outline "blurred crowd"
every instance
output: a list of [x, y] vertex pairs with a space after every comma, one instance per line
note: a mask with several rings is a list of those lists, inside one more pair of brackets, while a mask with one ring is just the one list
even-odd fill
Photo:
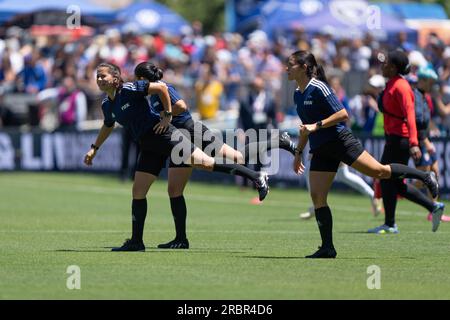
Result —
[[429, 65], [440, 75], [434, 97], [440, 101], [434, 109], [434, 135], [450, 136], [450, 47], [434, 34], [430, 34], [426, 45], [422, 48], [408, 41], [405, 34], [399, 34], [396, 43], [382, 43], [367, 35], [362, 39], [336, 39], [329, 33], [309, 35], [300, 29], [286, 36], [271, 41], [263, 31], [255, 31], [246, 38], [236, 33], [220, 33], [204, 35], [201, 22], [194, 22], [192, 26], [193, 32], [182, 36], [164, 34], [140, 35], [131, 33], [123, 34], [113, 29], [91, 37], [82, 37], [75, 39], [69, 36], [33, 36], [25, 30], [13, 27], [6, 30], [5, 37], [0, 39], [0, 126], [15, 125], [21, 122], [14, 117], [14, 106], [5, 107], [7, 95], [26, 95], [34, 98], [33, 106], [37, 119], [32, 123], [48, 130], [82, 129], [81, 124], [87, 120], [102, 120], [101, 107], [102, 95], [96, 86], [95, 68], [102, 61], [113, 62], [122, 68], [124, 81], [133, 80], [133, 68], [142, 61], [151, 60], [165, 71], [163, 80], [175, 85], [193, 112], [197, 112], [200, 119], [215, 119], [222, 112], [235, 112], [266, 115], [252, 118], [253, 121], [276, 127], [287, 115], [295, 113], [292, 98], [286, 88], [293, 85], [286, 81], [284, 61], [295, 50], [310, 50], [324, 66], [332, 87], [345, 107], [350, 111], [353, 130], [375, 135], [379, 129], [381, 116], [377, 116], [376, 96], [384, 88], [384, 80], [380, 74], [379, 54], [398, 47], [408, 52], [412, 67], [411, 80], [419, 67]]

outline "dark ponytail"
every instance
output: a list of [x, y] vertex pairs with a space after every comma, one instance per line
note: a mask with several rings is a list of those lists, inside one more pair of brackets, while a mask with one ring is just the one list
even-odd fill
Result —
[[306, 71], [306, 75], [310, 78], [314, 78], [327, 84], [328, 82], [323, 67], [319, 64], [317, 62], [313, 54], [307, 51], [301, 50], [294, 52], [291, 56], [295, 58], [295, 60], [298, 64], [302, 65], [306, 64], [307, 68]]
[[134, 73], [136, 77], [142, 77], [146, 79], [151, 82], [155, 82], [161, 80], [163, 77], [163, 71], [152, 63], [148, 62], [142, 62], [135, 67]]
[[325, 83], [328, 84], [328, 81], [325, 74], [324, 68], [319, 64], [317, 64], [315, 73], [315, 77], [316, 79]]

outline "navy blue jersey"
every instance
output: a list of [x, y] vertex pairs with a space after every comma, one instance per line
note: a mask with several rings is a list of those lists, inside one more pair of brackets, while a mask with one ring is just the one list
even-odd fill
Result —
[[115, 98], [111, 100], [107, 96], [102, 103], [102, 109], [104, 116], [104, 126], [111, 127], [117, 122], [130, 131], [134, 140], [138, 141], [141, 136], [150, 129], [152, 129], [160, 120], [159, 114], [152, 111], [146, 98], [148, 94], [148, 81], [138, 81], [131, 83], [132, 82], [124, 83], [121, 89], [117, 91]]
[[[155, 94], [148, 97], [149, 102], [152, 109], [155, 113], [160, 114], [160, 112], [164, 111], [164, 107], [161, 100], [159, 96]], [[171, 123], [178, 128], [183, 128], [184, 124], [187, 120], [191, 119], [191, 115], [189, 111], [186, 111], [176, 116], [173, 116]], [[180, 95], [172, 85], [168, 83], [165, 83], [168, 87], [169, 94], [172, 106], [180, 100], [182, 99]]]
[[[313, 124], [328, 117], [344, 108], [330, 88], [323, 82], [312, 78], [305, 89], [303, 93], [298, 89], [294, 92], [294, 101], [297, 106], [297, 112], [303, 124]], [[345, 123], [338, 123], [337, 125], [319, 130], [310, 134], [309, 139], [311, 151], [315, 149], [327, 142], [337, 138], [339, 132], [341, 132], [345, 127]]]

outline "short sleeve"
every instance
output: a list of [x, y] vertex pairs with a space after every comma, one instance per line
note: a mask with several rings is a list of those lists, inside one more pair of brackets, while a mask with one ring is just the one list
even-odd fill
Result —
[[[172, 85], [168, 85], [168, 90], [170, 98], [171, 104], [172, 105], [176, 104], [179, 100], [182, 100], [181, 96], [177, 91]], [[162, 102], [159, 96], [155, 94], [151, 96], [150, 101], [151, 101], [153, 108], [154, 106], [157, 111], [160, 111], [164, 110]]]
[[316, 83], [317, 89], [316, 91], [315, 89], [316, 97], [321, 103], [323, 105], [329, 110], [333, 113], [335, 113], [345, 108], [344, 107], [339, 101], [337, 97], [334, 92], [332, 92], [330, 88], [323, 83], [321, 81], [318, 85]]
[[125, 90], [133, 92], [133, 94], [138, 96], [139, 97], [146, 97], [148, 94], [149, 82], [145, 80], [141, 80], [133, 82], [128, 82], [123, 84], [122, 90]]
[[335, 113], [345, 108], [344, 107], [339, 101], [334, 93], [332, 93], [324, 98], [330, 107], [334, 112]]
[[115, 120], [113, 119], [112, 112], [111, 113], [108, 109], [108, 103], [107, 99], [104, 99], [102, 105], [102, 110], [104, 117], [104, 122], [103, 122], [106, 127], [113, 127], [115, 123]]
[[178, 101], [182, 99], [181, 96], [173, 86], [169, 85], [168, 88], [170, 98], [171, 102], [172, 106], [173, 105], [178, 102]]

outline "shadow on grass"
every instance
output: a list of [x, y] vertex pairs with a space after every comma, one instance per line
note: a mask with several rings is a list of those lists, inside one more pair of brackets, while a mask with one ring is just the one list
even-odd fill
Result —
[[[266, 221], [270, 223], [272, 222], [276, 222], [274, 223], [281, 222], [300, 222], [305, 221], [307, 220], [302, 220], [297, 218], [293, 218], [287, 219], [288, 218], [283, 219], [281, 218], [279, 219], [269, 219]], [[315, 223], [315, 220], [314, 221]]]
[[[246, 253], [249, 251], [241, 251], [221, 249], [206, 249], [208, 248], [200, 249], [159, 249], [155, 247], [147, 247], [145, 252], [163, 253], [184, 252], [191, 254], [200, 254], [215, 253], [238, 254]], [[90, 252], [111, 252], [112, 247], [103, 247], [103, 251], [102, 249], [65, 249], [47, 250], [47, 252], [81, 252], [85, 253]]]
[[[295, 259], [302, 260], [300, 259], [307, 260], [336, 260], [334, 259], [308, 259], [303, 256], [237, 256], [237, 258], [256, 259], [264, 259], [285, 260], [290, 260]], [[363, 257], [339, 256], [335, 259], [340, 260], [382, 260], [401, 259], [405, 259], [414, 260], [417, 258], [413, 257], [379, 257], [381, 256], [373, 257]]]
[[111, 250], [107, 250], [93, 249], [59, 249], [55, 250], [49, 250], [47, 251], [54, 252], [78, 252], [82, 253], [93, 252], [100, 253], [111, 252]]
[[282, 260], [301, 259], [305, 259], [305, 257], [303, 256], [237, 256], [236, 258], [256, 259], [267, 259]]
[[[374, 235], [373, 233], [369, 233], [366, 231], [336, 231], [336, 233], [349, 234], [364, 234], [372, 236]], [[385, 234], [388, 235], [390, 234]]]

